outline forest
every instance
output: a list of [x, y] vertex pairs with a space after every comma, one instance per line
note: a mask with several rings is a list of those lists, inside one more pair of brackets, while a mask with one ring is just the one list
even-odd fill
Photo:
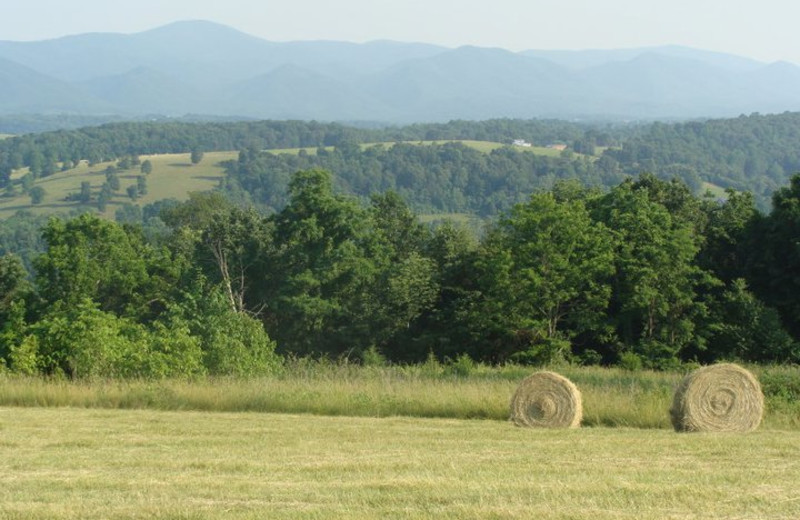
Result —
[[462, 358], [492, 363], [543, 364], [556, 361], [669, 369], [684, 363], [730, 359], [758, 362], [797, 362], [800, 358], [800, 299], [796, 275], [800, 261], [796, 240], [800, 217], [800, 175], [774, 193], [771, 212], [760, 212], [751, 193], [729, 190], [725, 199], [697, 196], [681, 179], [662, 180], [650, 173], [626, 179], [608, 189], [556, 178], [549, 189], [539, 189], [502, 211], [480, 236], [446, 220], [434, 226], [424, 225], [398, 191], [373, 192], [368, 201], [336, 190], [334, 175], [323, 169], [295, 171], [289, 178], [285, 205], [267, 212], [233, 202], [221, 192], [195, 193], [186, 201], [152, 207], [146, 224], [109, 222], [90, 213], [44, 221], [39, 234], [43, 253], [32, 256], [30, 274], [20, 256], [8, 251], [0, 259], [0, 358], [8, 370], [25, 374], [61, 374], [73, 377], [147, 377], [260, 374], [276, 370], [284, 357], [379, 358], [398, 363]]
[[[415, 210], [431, 213], [456, 210], [492, 215], [522, 200], [534, 188], [550, 188], [558, 178], [576, 178], [589, 185], [612, 187], [626, 177], [646, 172], [663, 179], [679, 178], [700, 195], [705, 183], [752, 193], [760, 211], [769, 211], [772, 194], [800, 170], [800, 153], [796, 145], [800, 132], [800, 112], [773, 115], [753, 114], [736, 118], [676, 123], [583, 123], [552, 120], [523, 120], [503, 119], [385, 127], [348, 126], [336, 123], [289, 121], [197, 122], [165, 121], [112, 123], [93, 127], [22, 135], [0, 140], [0, 189], [24, 189], [21, 179], [11, 183], [10, 172], [27, 166], [33, 179], [48, 176], [86, 160], [91, 164], [146, 154], [232, 150], [247, 152], [245, 163], [235, 170], [229, 190], [240, 188], [259, 190], [253, 202], [277, 209], [284, 202], [288, 177], [300, 168], [324, 168], [335, 174], [338, 187], [367, 199], [374, 190], [392, 189], [402, 193]], [[457, 140], [491, 141], [509, 145], [518, 138], [540, 146], [559, 144], [568, 146], [559, 160], [530, 157], [511, 147], [497, 150], [486, 156], [463, 150], [437, 149], [437, 153], [369, 145]], [[261, 150], [334, 147], [332, 156], [308, 154], [303, 161], [284, 156], [268, 158], [260, 157]], [[425, 193], [427, 188], [413, 183], [429, 182], [434, 175], [437, 195]], [[480, 180], [492, 176], [492, 183]]]
[[[74, 130], [29, 134], [0, 140], [0, 183], [9, 193], [84, 161], [138, 162], [138, 155], [187, 151], [240, 150], [216, 192], [192, 193], [187, 201], [166, 200], [140, 208], [130, 204], [118, 211], [116, 223], [96, 216], [90, 207], [52, 219], [22, 210], [0, 226], [0, 356], [5, 369], [24, 374], [62, 374], [74, 377], [149, 377], [258, 374], [275, 370], [286, 357], [381, 359], [395, 363], [465, 359], [491, 363], [549, 364], [556, 361], [662, 369], [726, 359], [757, 362], [797, 362], [800, 357], [800, 300], [796, 277], [800, 255], [795, 244], [800, 218], [800, 155], [795, 146], [800, 129], [800, 113], [673, 124], [598, 126], [550, 120], [500, 120], [375, 128], [289, 121], [191, 123], [179, 122], [117, 123]], [[558, 142], [567, 146], [560, 154], [542, 155], [503, 145], [485, 153], [455, 141], [464, 139], [509, 143], [520, 137], [541, 146]], [[486, 223], [478, 229], [449, 218], [456, 214], [474, 215]], [[718, 186], [718, 194], [704, 192], [704, 182]], [[10, 174], [24, 166], [29, 172], [20, 179]], [[293, 154], [269, 151], [294, 148]]]

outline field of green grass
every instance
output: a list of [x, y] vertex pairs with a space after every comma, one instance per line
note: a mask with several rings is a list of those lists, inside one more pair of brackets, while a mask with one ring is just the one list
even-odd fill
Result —
[[149, 381], [73, 381], [0, 375], [0, 518], [441, 518], [634, 519], [797, 518], [800, 511], [797, 484], [800, 480], [799, 367], [752, 367], [767, 393], [767, 410], [760, 430], [750, 434], [677, 434], [670, 428], [667, 411], [682, 374], [571, 366], [553, 367], [577, 384], [584, 398], [584, 427], [574, 430], [537, 430], [514, 427], [508, 420], [510, 398], [518, 383], [534, 369], [520, 366], [490, 367], [461, 360], [444, 364], [433, 361], [413, 366], [359, 366], [343, 362], [291, 360], [275, 375], [256, 379], [212, 379]]
[[[142, 161], [149, 159], [153, 165], [153, 172], [147, 176], [148, 194], [133, 201], [126, 194], [127, 187], [136, 184], [139, 173], [138, 167], [118, 173], [121, 185], [101, 215], [113, 219], [116, 210], [126, 203], [132, 203], [141, 206], [166, 198], [185, 200], [190, 192], [211, 190], [217, 186], [224, 175], [223, 161], [238, 158], [238, 152], [234, 151], [206, 152], [200, 164], [192, 165], [188, 153], [139, 156]], [[99, 192], [100, 188], [105, 181], [105, 171], [108, 166], [116, 165], [116, 161], [99, 163], [91, 167], [83, 160], [76, 168], [37, 180], [34, 186], [41, 186], [46, 193], [42, 202], [34, 206], [29, 195], [21, 194], [14, 197], [0, 197], [0, 220], [10, 217], [21, 209], [47, 215], [68, 212], [74, 210], [97, 210], [96, 204], [82, 205], [78, 202], [65, 200], [69, 195], [78, 193], [82, 182], [89, 181], [95, 194]], [[495, 142], [473, 141], [421, 141], [410, 144], [428, 145], [458, 142], [487, 154], [505, 145]], [[518, 148], [520, 151], [553, 157], [557, 157], [561, 152], [543, 147]], [[301, 148], [269, 150], [273, 153], [299, 154]], [[28, 173], [28, 168], [13, 171], [12, 180], [18, 180]], [[392, 146], [393, 143], [379, 144], [363, 144], [362, 148], [374, 146]], [[318, 148], [302, 148], [309, 154], [316, 154]]]
[[708, 182], [702, 182], [701, 194], [710, 193], [714, 198], [722, 200], [727, 200], [728, 196], [724, 188], [712, 183]]
[[762, 430], [748, 435], [714, 434], [678, 434], [670, 431], [617, 428], [586, 428], [570, 431], [521, 429], [503, 421], [405, 418], [363, 418], [281, 414], [134, 410], [93, 410], [70, 408], [4, 408], [0, 408], [0, 517], [13, 519], [210, 518], [258, 519], [263, 518], [377, 518], [698, 519], [721, 518], [754, 519], [794, 519], [800, 514], [797, 486], [800, 476], [800, 432]]
[[[149, 159], [153, 166], [153, 171], [146, 178], [148, 193], [133, 203], [142, 206], [160, 199], [171, 198], [185, 200], [190, 192], [210, 190], [217, 186], [224, 173], [220, 162], [238, 157], [238, 152], [206, 152], [200, 164], [192, 165], [188, 154], [167, 154], [139, 157], [143, 161]], [[83, 206], [76, 202], [63, 200], [71, 193], [79, 193], [82, 181], [89, 181], [95, 193], [99, 192], [100, 188], [105, 181], [105, 170], [110, 165], [116, 165], [116, 161], [94, 165], [90, 168], [86, 162], [82, 162], [76, 168], [37, 180], [35, 185], [43, 187], [46, 192], [43, 202], [38, 205], [31, 205], [30, 196], [21, 194], [14, 198], [0, 197], [0, 219], [8, 218], [22, 208], [38, 214], [66, 213], [74, 209], [87, 208], [96, 210], [96, 204]], [[109, 203], [103, 216], [113, 218], [115, 211], [124, 204], [132, 202], [126, 193], [126, 187], [136, 184], [140, 169], [136, 167], [118, 174], [121, 182], [120, 188]], [[27, 172], [23, 169], [14, 173], [11, 179], [19, 179]]]
[[[415, 144], [423, 146], [438, 145], [457, 142], [481, 152], [488, 153], [508, 145], [498, 142], [467, 140], [436, 140], [432, 141], [410, 141], [406, 144]], [[552, 157], [560, 157], [561, 151], [544, 147], [515, 147], [514, 150]], [[279, 149], [267, 150], [273, 153], [280, 154], [284, 153], [296, 155], [302, 150], [311, 155], [315, 155], [317, 151], [317, 147], [310, 147], [308, 148], [299, 148]], [[362, 149], [378, 146], [390, 147], [396, 143], [366, 143], [361, 145]], [[332, 146], [325, 149], [330, 151], [334, 149]]]
[[[401, 416], [430, 418], [508, 420], [510, 398], [519, 382], [532, 372], [532, 368], [520, 366], [492, 367], [477, 365], [427, 363], [413, 366], [366, 367], [345, 363], [323, 363], [300, 361], [289, 361], [276, 375], [255, 379], [214, 379], [145, 381], [70, 381], [0, 375], [0, 406], [126, 409], [186, 410], [216, 412], [244, 412], [309, 414], [330, 416], [379, 417]], [[574, 382], [583, 394], [584, 425], [671, 430], [668, 411], [682, 374], [673, 372], [632, 372], [620, 369], [563, 366], [554, 369]], [[774, 367], [755, 371], [764, 386], [767, 405], [762, 427], [770, 429], [800, 430], [800, 369]]]

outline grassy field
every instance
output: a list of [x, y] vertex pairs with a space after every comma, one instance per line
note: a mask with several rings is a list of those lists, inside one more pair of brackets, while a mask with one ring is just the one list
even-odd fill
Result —
[[[141, 206], [166, 198], [185, 200], [190, 192], [211, 190], [217, 186], [225, 174], [221, 162], [238, 158], [238, 152], [233, 151], [206, 152], [200, 164], [192, 166], [188, 153], [139, 156], [142, 161], [149, 159], [153, 165], [153, 172], [147, 176], [148, 194], [132, 202], [126, 192], [127, 187], [136, 184], [139, 173], [138, 167], [119, 173], [121, 184], [102, 216], [113, 218], [116, 210], [126, 203], [132, 203]], [[82, 205], [77, 202], [65, 200], [70, 194], [78, 194], [82, 182], [89, 181], [96, 196], [105, 180], [105, 171], [108, 166], [116, 165], [116, 161], [99, 163], [91, 167], [84, 160], [75, 168], [37, 180], [35, 185], [44, 188], [46, 193], [42, 202], [33, 206], [29, 195], [21, 194], [14, 197], [0, 197], [0, 220], [10, 217], [20, 209], [46, 215], [87, 209], [97, 211], [96, 204]], [[473, 141], [457, 141], [481, 152], [488, 153], [505, 145], [495, 142]], [[519, 148], [515, 150], [553, 157], [557, 157], [561, 152], [543, 147]], [[269, 150], [277, 154], [298, 154], [301, 148]], [[13, 172], [11, 179], [19, 181], [28, 171], [27, 167]], [[424, 145], [442, 144], [455, 141], [423, 141], [410, 143]], [[363, 144], [362, 148], [374, 146], [392, 146], [394, 143], [380, 144]], [[309, 154], [315, 155], [318, 148], [302, 148]]]
[[[167, 154], [139, 157], [142, 161], [149, 159], [153, 165], [153, 172], [146, 177], [148, 193], [134, 202], [142, 206], [160, 199], [173, 198], [183, 200], [187, 198], [189, 192], [210, 190], [217, 186], [224, 173], [220, 162], [237, 158], [239, 152], [206, 152], [200, 164], [192, 165], [188, 154]], [[97, 211], [96, 204], [82, 206], [78, 203], [63, 200], [71, 193], [79, 193], [82, 181], [89, 181], [95, 193], [99, 192], [101, 186], [105, 181], [105, 169], [116, 162], [99, 163], [91, 167], [84, 161], [79, 166], [66, 172], [59, 172], [51, 176], [37, 180], [35, 185], [43, 187], [46, 191], [43, 203], [33, 206], [28, 195], [22, 195], [12, 198], [0, 197], [0, 219], [7, 218], [20, 209], [25, 209], [40, 214], [64, 213], [74, 209], [91, 208]], [[115, 211], [125, 203], [132, 202], [126, 193], [127, 186], [136, 185], [139, 167], [119, 173], [120, 187], [106, 209], [104, 216], [113, 218]], [[18, 179], [27, 172], [21, 169], [13, 175], [12, 179]]]
[[702, 182], [701, 192], [704, 194], [709, 192], [715, 198], [721, 200], [727, 200], [728, 196], [724, 188], [712, 183], [706, 182]]
[[[436, 140], [432, 141], [410, 141], [405, 144], [414, 144], [423, 146], [438, 145], [457, 142], [481, 152], [486, 153], [508, 145], [498, 142], [467, 140]], [[552, 157], [559, 157], [562, 152], [558, 150], [544, 147], [514, 147], [514, 150]], [[307, 148], [295, 148], [267, 150], [273, 153], [279, 154], [283, 153], [296, 155], [302, 150], [311, 155], [315, 155], [317, 151], [317, 147], [311, 147]], [[376, 146], [391, 147], [396, 143], [366, 143], [361, 145], [362, 150]], [[334, 147], [325, 147], [326, 150], [331, 151], [335, 148]]]
[[506, 422], [405, 418], [351, 418], [249, 413], [177, 412], [26, 408], [0, 408], [0, 517], [33, 519], [184, 518], [452, 518], [623, 519], [796, 518], [799, 514], [800, 432], [762, 431], [747, 435], [678, 434], [661, 430], [591, 428], [569, 431], [520, 429]]
[[[518, 384], [534, 369], [518, 366], [496, 367], [431, 364], [391, 367], [363, 367], [347, 363], [288, 362], [279, 374], [251, 380], [217, 379], [147, 381], [76, 381], [0, 376], [0, 406], [176, 410], [307, 414], [331, 416], [372, 417], [400, 416], [430, 418], [508, 420], [510, 398]], [[617, 369], [563, 366], [554, 369], [573, 381], [583, 394], [584, 425], [591, 427], [605, 426], [671, 430], [668, 412], [682, 373], [633, 372]], [[764, 386], [767, 405], [762, 427], [769, 429], [800, 430], [800, 369], [774, 367], [756, 372]]]

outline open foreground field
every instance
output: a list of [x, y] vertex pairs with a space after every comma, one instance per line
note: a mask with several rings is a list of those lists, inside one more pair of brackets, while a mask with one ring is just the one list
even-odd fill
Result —
[[248, 413], [0, 407], [0, 518], [569, 518], [622, 519], [797, 518], [800, 513], [800, 432], [772, 430], [745, 435], [679, 434], [666, 430], [642, 430], [622, 428], [587, 428], [569, 431], [520, 429], [504, 421], [403, 418], [364, 418]]

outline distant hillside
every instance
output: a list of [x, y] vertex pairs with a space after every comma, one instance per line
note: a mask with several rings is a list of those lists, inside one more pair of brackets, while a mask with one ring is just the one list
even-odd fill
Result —
[[190, 114], [224, 117], [306, 119], [341, 121], [423, 122], [462, 119], [553, 117], [576, 119], [646, 119], [724, 117], [755, 112], [767, 113], [800, 110], [800, 67], [787, 63], [767, 64], [732, 55], [672, 46], [614, 50], [509, 52], [504, 50], [469, 47], [452, 49], [426, 44], [379, 41], [361, 44], [323, 41], [271, 43], [213, 22], [180, 22], [137, 34], [86, 34], [39, 42], [0, 42], [0, 115], [41, 113], [134, 118], [159, 115], [175, 117]]
[[0, 58], [0, 113], [44, 113], [67, 112], [83, 112], [92, 113], [112, 110], [113, 107], [83, 91], [78, 87], [43, 74], [32, 69], [9, 60]]

